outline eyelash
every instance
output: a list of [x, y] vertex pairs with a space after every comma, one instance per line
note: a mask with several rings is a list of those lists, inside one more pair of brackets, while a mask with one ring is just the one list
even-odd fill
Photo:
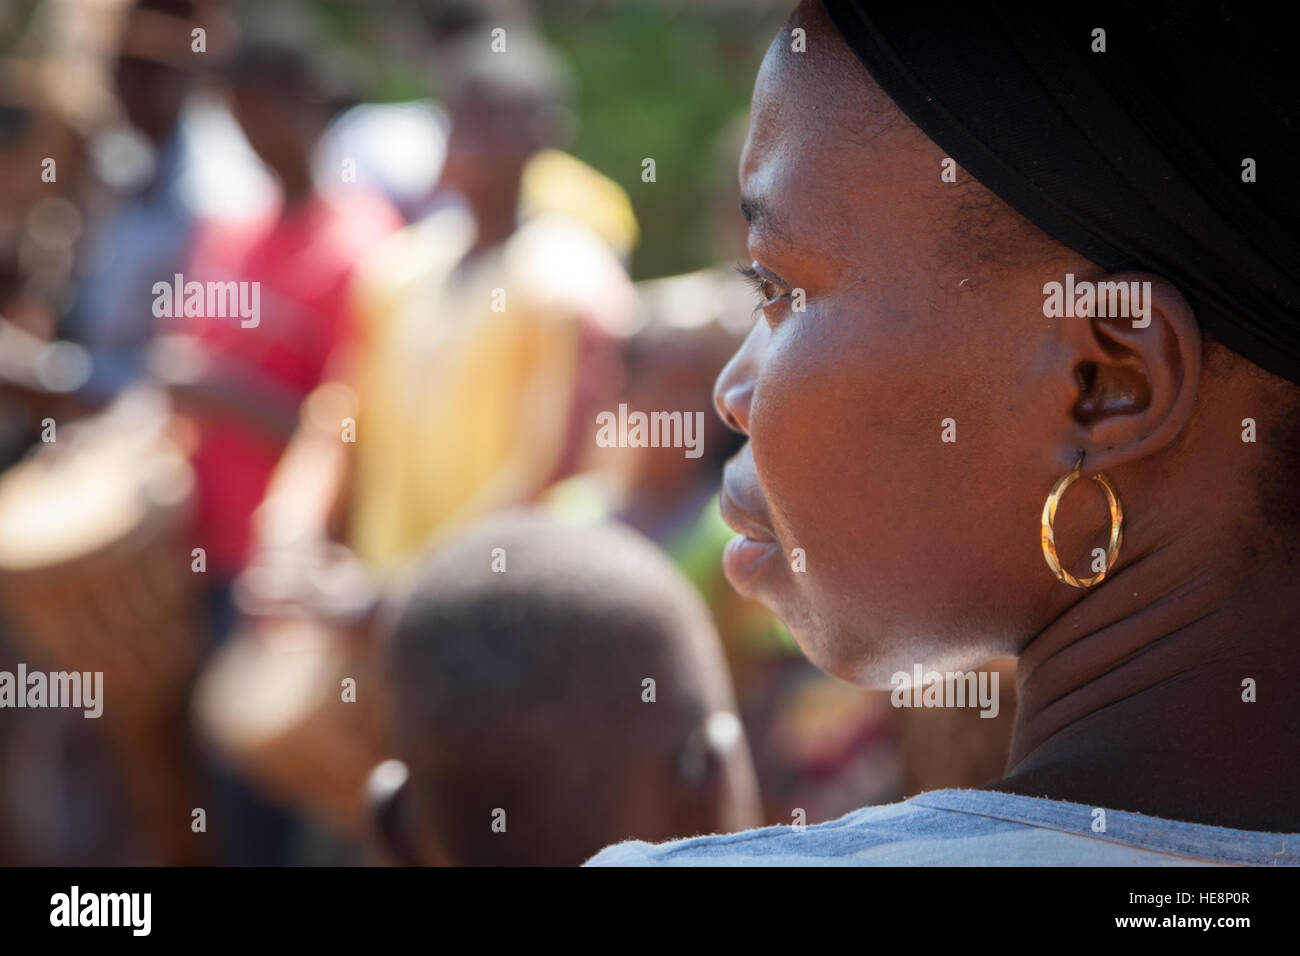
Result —
[[767, 295], [766, 286], [779, 287], [780, 283], [756, 271], [755, 267], [738, 264], [736, 268], [737, 273], [748, 282], [760, 300], [751, 314], [756, 315], [766, 307], [782, 297], [778, 295]]

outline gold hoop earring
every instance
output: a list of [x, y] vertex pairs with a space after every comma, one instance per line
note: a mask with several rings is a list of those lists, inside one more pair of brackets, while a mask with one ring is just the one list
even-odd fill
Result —
[[1089, 588], [1103, 580], [1113, 566], [1121, 544], [1123, 527], [1123, 512], [1115, 490], [1107, 477], [1103, 474], [1094, 475], [1092, 479], [1101, 486], [1106, 495], [1111, 518], [1111, 528], [1104, 569], [1090, 577], [1079, 579], [1063, 569], [1056, 551], [1054, 536], [1054, 521], [1058, 504], [1066, 489], [1079, 477], [1084, 455], [1081, 451], [1072, 470], [1060, 478], [1053, 487], [1044, 505], [1041, 521], [1041, 541], [1044, 558], [1049, 568], [1059, 581], [1077, 588]]

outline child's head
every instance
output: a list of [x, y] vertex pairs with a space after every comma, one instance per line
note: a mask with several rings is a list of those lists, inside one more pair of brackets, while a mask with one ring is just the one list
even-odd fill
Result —
[[652, 840], [745, 828], [759, 823], [753, 771], [716, 634], [703, 601], [663, 555], [638, 534], [614, 525], [573, 527], [536, 514], [514, 513], [479, 524], [426, 558], [397, 605], [387, 644], [394, 680], [398, 747], [410, 774], [384, 811], [386, 833], [403, 859], [433, 864], [578, 864], [609, 843], [631, 837]]

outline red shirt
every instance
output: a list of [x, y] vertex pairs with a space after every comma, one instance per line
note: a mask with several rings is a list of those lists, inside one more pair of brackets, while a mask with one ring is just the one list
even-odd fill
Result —
[[[197, 338], [215, 356], [248, 374], [284, 389], [300, 401], [323, 380], [332, 356], [348, 345], [352, 332], [347, 293], [352, 268], [379, 240], [403, 224], [397, 213], [382, 199], [364, 194], [343, 197], [315, 195], [291, 209], [249, 222], [204, 224], [200, 229], [190, 267], [184, 272], [184, 281], [259, 283], [258, 298], [253, 301], [249, 285], [239, 287], [246, 304], [258, 303], [257, 325], [245, 327], [238, 308], [229, 316], [208, 315], [178, 319], [177, 326]], [[201, 439], [194, 458], [199, 496], [196, 545], [206, 548], [209, 571], [233, 576], [247, 560], [251, 537], [251, 516], [261, 500], [284, 445], [243, 418], [212, 411], [200, 418]]]

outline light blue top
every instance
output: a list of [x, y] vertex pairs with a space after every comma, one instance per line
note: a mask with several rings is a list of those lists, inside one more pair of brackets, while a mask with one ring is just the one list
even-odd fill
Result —
[[924, 793], [900, 803], [862, 808], [827, 823], [806, 826], [778, 825], [731, 834], [697, 837], [658, 844], [630, 841], [607, 847], [584, 865], [592, 866], [1077, 866], [1300, 865], [1300, 833], [1270, 833], [1179, 822], [1138, 814], [1040, 798], [978, 790], [946, 789]]

